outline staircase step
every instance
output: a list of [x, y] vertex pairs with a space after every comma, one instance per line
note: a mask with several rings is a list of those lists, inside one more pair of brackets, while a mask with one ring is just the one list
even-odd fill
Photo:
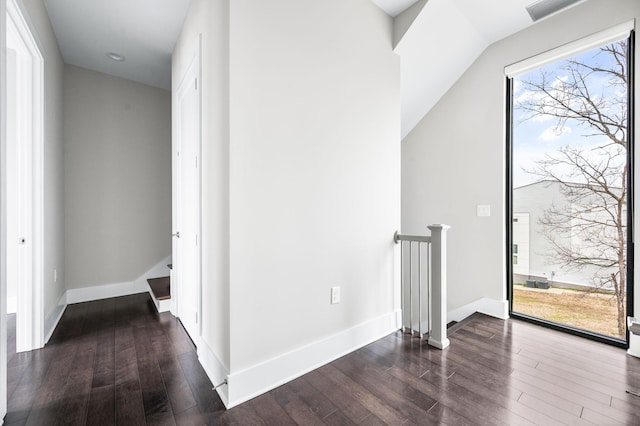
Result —
[[170, 282], [170, 278], [169, 276], [163, 277], [151, 279], [147, 280], [151, 289], [156, 300], [167, 300], [171, 299]]

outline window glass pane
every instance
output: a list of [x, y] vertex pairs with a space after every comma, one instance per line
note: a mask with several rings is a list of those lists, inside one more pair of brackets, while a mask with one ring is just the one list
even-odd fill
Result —
[[[627, 236], [628, 162], [628, 39], [625, 38], [527, 72], [513, 78], [512, 103], [512, 239], [513, 255], [513, 311], [622, 339], [626, 337]], [[536, 283], [536, 292], [526, 289], [533, 287], [532, 282]]]

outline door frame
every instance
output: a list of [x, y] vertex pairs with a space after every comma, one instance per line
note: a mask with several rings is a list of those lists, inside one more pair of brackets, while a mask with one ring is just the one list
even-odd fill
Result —
[[[6, 160], [6, 68], [6, 36], [5, 31], [0, 31], [0, 233], [3, 237], [0, 238], [0, 301], [6, 301], [6, 238], [3, 236], [6, 235], [6, 167], [4, 167]], [[6, 302], [0, 304], [0, 418], [4, 418], [7, 411], [7, 334], [6, 311]], [[0, 28], [6, 28], [6, 0], [0, 0]]]
[[180, 293], [181, 261], [180, 242], [178, 238], [181, 218], [183, 214], [181, 202], [181, 160], [179, 154], [182, 144], [180, 128], [181, 124], [180, 105], [180, 94], [185, 88], [186, 84], [191, 84], [186, 80], [191, 72], [195, 70], [198, 98], [198, 135], [195, 150], [198, 160], [197, 174], [196, 178], [198, 185], [196, 196], [197, 203], [195, 207], [197, 219], [196, 223], [198, 242], [196, 249], [197, 262], [195, 275], [197, 280], [197, 297], [196, 306], [197, 322], [196, 327], [198, 336], [190, 336], [196, 345], [199, 346], [199, 341], [202, 331], [202, 240], [202, 166], [201, 162], [202, 144], [202, 130], [201, 49], [201, 34], [197, 35], [187, 67], [180, 78], [178, 87], [175, 93], [175, 121], [173, 157], [174, 161], [173, 173], [175, 186], [172, 199], [174, 204], [173, 245], [173, 251], [176, 255], [173, 264], [174, 273], [173, 273], [171, 313], [175, 316], [180, 317], [179, 303]]
[[[16, 338], [16, 347], [18, 352], [36, 349], [44, 347], [44, 310], [43, 306], [44, 278], [43, 264], [44, 254], [44, 92], [44, 59], [39, 46], [17, 0], [6, 0], [6, 28], [12, 25], [25, 49], [22, 54], [30, 56], [26, 64], [26, 75], [28, 79], [20, 89], [27, 93], [31, 101], [20, 113], [31, 123], [27, 127], [31, 144], [27, 153], [27, 161], [32, 165], [29, 186], [31, 187], [30, 202], [31, 211], [26, 215], [28, 219], [26, 233], [32, 248], [29, 252], [30, 278], [25, 286], [20, 286], [17, 293]], [[10, 253], [6, 251], [2, 260], [8, 259]], [[7, 250], [11, 248], [11, 242], [8, 242]], [[3, 208], [8, 209], [6, 203]], [[6, 293], [6, 281], [4, 289]]]

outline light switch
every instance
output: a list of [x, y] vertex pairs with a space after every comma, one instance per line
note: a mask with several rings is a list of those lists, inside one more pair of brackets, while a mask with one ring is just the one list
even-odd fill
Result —
[[340, 287], [332, 287], [331, 290], [331, 304], [336, 304], [340, 303]]

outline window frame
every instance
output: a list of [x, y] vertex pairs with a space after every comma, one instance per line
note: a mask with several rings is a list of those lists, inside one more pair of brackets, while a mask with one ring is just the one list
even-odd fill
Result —
[[630, 337], [627, 326], [626, 339], [621, 339], [554, 322], [513, 311], [513, 261], [515, 253], [513, 246], [513, 117], [514, 110], [513, 97], [514, 90], [513, 81], [515, 76], [542, 66], [588, 50], [593, 49], [611, 42], [627, 38], [627, 70], [628, 74], [627, 101], [627, 171], [627, 288], [626, 292], [627, 304], [627, 316], [634, 316], [635, 281], [634, 276], [634, 218], [635, 141], [635, 21], [629, 21], [606, 30], [567, 44], [505, 67], [505, 122], [506, 194], [505, 198], [506, 216], [506, 257], [506, 277], [508, 309], [510, 317], [597, 341], [628, 349]]

